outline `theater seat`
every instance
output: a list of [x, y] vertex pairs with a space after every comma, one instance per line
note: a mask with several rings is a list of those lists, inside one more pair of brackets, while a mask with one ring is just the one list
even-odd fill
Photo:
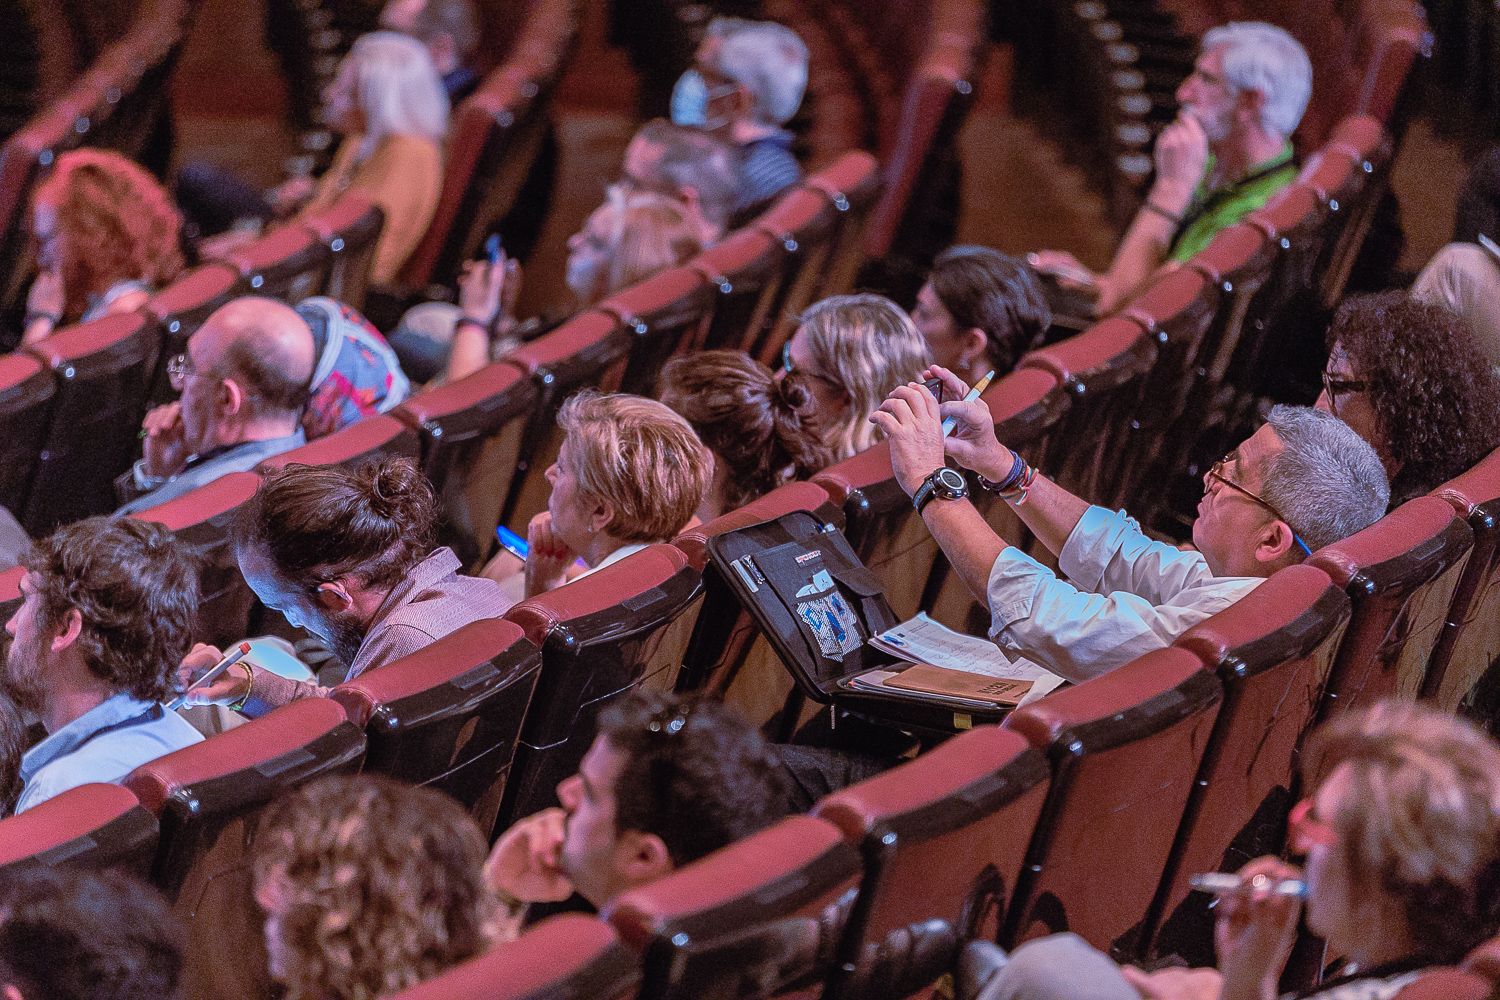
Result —
[[1420, 693], [1449, 712], [1472, 704], [1481, 684], [1500, 659], [1500, 573], [1500, 461], [1500, 450], [1487, 456], [1473, 468], [1440, 487], [1433, 494], [1448, 502], [1468, 523], [1474, 535], [1474, 547], [1456, 589]]
[[605, 299], [596, 308], [615, 317], [632, 335], [629, 360], [621, 380], [620, 391], [655, 397], [661, 369], [668, 359], [701, 340], [713, 301], [713, 291], [698, 272], [689, 268], [673, 268], [658, 273]]
[[750, 349], [775, 318], [771, 312], [771, 305], [777, 293], [782, 272], [782, 245], [763, 232], [749, 227], [734, 232], [690, 261], [687, 266], [701, 274], [716, 297], [703, 344], [705, 349]]
[[0, 444], [0, 505], [13, 513], [22, 513], [38, 459], [48, 428], [56, 386], [51, 374], [35, 356], [17, 353], [0, 356], [0, 421], [6, 432]]
[[613, 929], [598, 918], [572, 913], [554, 916], [536, 924], [512, 942], [503, 943], [433, 979], [390, 996], [390, 1000], [634, 1000], [640, 979], [640, 957], [620, 942]]
[[148, 398], [153, 403], [167, 402], [178, 397], [169, 382], [166, 367], [170, 360], [186, 351], [187, 341], [212, 312], [235, 297], [240, 288], [240, 277], [237, 269], [225, 263], [208, 263], [182, 275], [148, 299], [142, 311], [155, 322], [161, 332], [161, 348], [151, 376]]
[[448, 540], [466, 564], [472, 564], [493, 548], [495, 530], [518, 467], [525, 430], [540, 398], [535, 384], [521, 369], [504, 361], [488, 366], [460, 380], [419, 392], [394, 409], [391, 415], [418, 429], [421, 436], [422, 468], [439, 495]]
[[241, 575], [235, 555], [232, 533], [234, 520], [241, 506], [254, 496], [261, 479], [252, 473], [234, 472], [160, 505], [137, 512], [134, 518], [164, 525], [191, 550], [199, 564], [201, 593], [198, 616], [202, 640], [222, 647], [248, 635], [251, 613], [257, 599]]
[[644, 979], [641, 996], [661, 1000], [717, 997], [753, 1000], [813, 987], [830, 970], [817, 961], [819, 939], [840, 934], [860, 884], [860, 855], [831, 823], [800, 815], [754, 834], [647, 886], [629, 891], [611, 901], [602, 913], [627, 944], [644, 953]]
[[865, 238], [870, 218], [885, 187], [881, 165], [869, 152], [852, 149], [807, 177], [803, 185], [804, 190], [816, 192], [824, 197], [833, 210], [835, 229], [827, 269], [810, 302], [850, 291], [865, 257], [866, 247]]
[[879, 946], [889, 932], [912, 923], [940, 917], [957, 929], [961, 937], [996, 940], [1047, 790], [1051, 774], [1045, 757], [1016, 733], [993, 727], [981, 727], [950, 740], [907, 763], [826, 797], [815, 806], [812, 814], [833, 823], [861, 851], [865, 865], [863, 887], [838, 954], [845, 968]]
[[392, 457], [418, 458], [419, 452], [417, 431], [388, 413], [364, 418], [337, 431], [309, 443], [267, 459], [257, 469], [263, 475], [294, 463], [310, 465], [337, 465], [353, 468], [370, 461], [377, 461]]
[[139, 453], [138, 431], [144, 408], [147, 379], [160, 347], [157, 328], [140, 314], [111, 316], [63, 329], [29, 349], [52, 371], [57, 383], [51, 422], [35, 467], [35, 474], [24, 512], [14, 512], [33, 536], [45, 535], [61, 524], [112, 511], [118, 505], [112, 481], [128, 469]]
[[322, 211], [301, 216], [297, 222], [326, 247], [330, 256], [328, 273], [324, 293], [358, 310], [363, 310], [376, 245], [384, 223], [383, 212], [378, 206], [358, 195], [345, 193], [332, 205]]
[[269, 996], [261, 913], [252, 898], [252, 867], [257, 827], [267, 804], [285, 792], [328, 774], [357, 772], [365, 751], [364, 737], [338, 704], [324, 698], [306, 698], [137, 768], [123, 782], [159, 820], [161, 835], [152, 875], [190, 929], [186, 996]]
[[1004, 724], [1047, 755], [1054, 778], [1006, 922], [1001, 943], [1011, 945], [1044, 934], [1071, 931], [1118, 958], [1129, 958], [1139, 952], [1143, 918], [1154, 896], [1170, 855], [1172, 836], [1180, 822], [1219, 709], [1221, 685], [1196, 656], [1178, 647], [1152, 651], [1102, 676], [1052, 694], [1009, 715]]
[[1351, 596], [1354, 615], [1334, 662], [1322, 710], [1323, 718], [1395, 695], [1414, 697], [1422, 686], [1428, 660], [1435, 647], [1474, 539], [1471, 528], [1447, 503], [1434, 497], [1417, 497], [1351, 537], [1315, 552], [1309, 562], [1324, 571]]
[[683, 553], [670, 545], [652, 545], [596, 572], [515, 606], [504, 616], [521, 627], [529, 640], [542, 649], [542, 670], [527, 714], [500, 818], [502, 826], [556, 802], [555, 785], [575, 772], [595, 735], [597, 715], [602, 708], [638, 687], [673, 691], [701, 601], [701, 575], [689, 565]]
[[768, 326], [746, 350], [763, 363], [773, 367], [783, 344], [794, 330], [794, 318], [812, 303], [820, 299], [832, 258], [838, 223], [837, 212], [825, 194], [803, 187], [785, 194], [751, 224], [753, 230], [770, 239], [781, 250], [783, 271], [774, 299], [769, 305]]
[[364, 770], [387, 775], [407, 783], [432, 786], [450, 795], [468, 807], [487, 836], [493, 830], [523, 722], [541, 667], [541, 653], [511, 621], [481, 620], [468, 624], [417, 652], [364, 673], [334, 688], [331, 698], [344, 708], [350, 720], [365, 730], [367, 747]]
[[273, 297], [294, 304], [308, 297], [322, 292], [331, 262], [331, 249], [309, 229], [298, 226], [280, 226], [228, 254], [224, 261], [238, 270], [242, 281], [249, 294]]
[[1187, 877], [1200, 872], [1235, 871], [1254, 858], [1281, 850], [1281, 832], [1290, 806], [1304, 737], [1316, 721], [1320, 697], [1350, 614], [1350, 601], [1325, 573], [1309, 565], [1295, 565], [1281, 570], [1231, 606], [1195, 626], [1174, 644], [1195, 654], [1223, 685], [1224, 699], [1159, 892], [1148, 919], [1147, 936], [1161, 930], [1151, 949], [1158, 954], [1181, 954], [1192, 964], [1211, 962], [1212, 918], [1205, 895], [1189, 896]]
[[23, 813], [0, 820], [0, 866], [31, 860], [56, 867], [123, 868], [141, 877], [148, 876], [157, 841], [157, 820], [130, 791], [118, 785], [94, 783], [77, 786], [37, 805]]
[[1437, 969], [1426, 972], [1395, 994], [1392, 1000], [1493, 1000], [1496, 983], [1481, 975], [1461, 969]]

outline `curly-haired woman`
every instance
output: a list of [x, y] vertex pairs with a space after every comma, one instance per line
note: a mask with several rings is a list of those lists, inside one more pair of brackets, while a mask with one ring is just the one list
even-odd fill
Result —
[[487, 845], [476, 823], [452, 799], [433, 790], [408, 786], [377, 776], [335, 776], [312, 783], [278, 802], [266, 819], [256, 843], [255, 897], [266, 913], [264, 930], [272, 977], [285, 986], [287, 1000], [374, 1000], [406, 989], [484, 951], [494, 941], [514, 933], [482, 877]]
[[1335, 413], [1375, 447], [1390, 475], [1392, 507], [1428, 492], [1469, 468], [1500, 445], [1500, 377], [1475, 344], [1473, 335], [1459, 316], [1441, 307], [1412, 301], [1402, 292], [1348, 299], [1337, 311], [1328, 334], [1331, 349], [1316, 407]]
[[32, 201], [33, 230], [37, 246], [38, 274], [28, 294], [24, 342], [30, 345], [47, 336], [61, 323], [83, 321], [138, 309], [153, 290], [172, 280], [185, 266], [180, 250], [181, 217], [168, 194], [146, 170], [118, 154], [106, 150], [80, 149], [60, 155], [50, 176], [36, 188]]

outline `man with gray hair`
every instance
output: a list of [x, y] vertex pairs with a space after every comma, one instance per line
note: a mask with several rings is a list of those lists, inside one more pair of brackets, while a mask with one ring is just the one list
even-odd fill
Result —
[[1056, 278], [1064, 289], [1093, 298], [1095, 315], [1112, 313], [1166, 261], [1183, 262], [1208, 245], [1216, 234], [1262, 206], [1297, 177], [1290, 139], [1307, 105], [1312, 88], [1312, 67], [1302, 46], [1286, 30], [1261, 22], [1236, 22], [1206, 32], [1194, 69], [1178, 88], [1179, 116], [1156, 138], [1154, 183], [1104, 274], [1093, 274], [1068, 252], [1047, 250], [1031, 255], [1033, 267]]
[[382, 9], [379, 21], [381, 27], [413, 36], [425, 45], [440, 76], [451, 105], [455, 107], [478, 87], [481, 80], [470, 64], [479, 45], [481, 35], [478, 14], [472, 0], [389, 0]]
[[695, 56], [695, 66], [682, 75], [673, 91], [671, 106], [673, 123], [719, 134], [741, 150], [740, 187], [733, 209], [737, 219], [748, 216], [802, 178], [801, 168], [791, 150], [792, 136], [782, 128], [799, 109], [808, 81], [808, 46], [789, 28], [776, 22], [719, 17], [711, 22]]
[[653, 119], [640, 128], [627, 146], [619, 183], [629, 189], [649, 191], [679, 200], [699, 225], [702, 246], [710, 246], [723, 236], [740, 191], [739, 150], [724, 139], [700, 129], [676, 125], [664, 119]]
[[[1089, 505], [1039, 474], [997, 440], [989, 409], [981, 400], [963, 402], [968, 387], [948, 370], [934, 366], [921, 377], [942, 379], [944, 404], [920, 381], [897, 388], [871, 418], [887, 435], [894, 472], [960, 578], [992, 612], [991, 638], [1008, 653], [1023, 657], [1068, 680], [1081, 681], [1108, 672], [1149, 650], [1164, 647], [1192, 626], [1229, 606], [1277, 571], [1376, 522], [1386, 511], [1390, 491], [1383, 467], [1373, 448], [1335, 416], [1306, 407], [1276, 406], [1264, 426], [1204, 474], [1205, 491], [1192, 532], [1196, 552], [1147, 538], [1127, 514]], [[968, 500], [964, 478], [944, 465], [944, 453], [978, 474], [980, 485], [1004, 498], [1034, 535], [1055, 555], [1066, 580], [1003, 541]], [[953, 435], [943, 437], [943, 419], [955, 420]]]

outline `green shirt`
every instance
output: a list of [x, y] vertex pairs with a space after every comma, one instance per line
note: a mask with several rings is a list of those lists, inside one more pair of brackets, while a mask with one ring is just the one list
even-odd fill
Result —
[[1215, 189], [1208, 187], [1215, 168], [1214, 158], [1210, 155], [1203, 179], [1175, 235], [1167, 259], [1183, 263], [1207, 246], [1218, 232], [1238, 222], [1251, 212], [1263, 206], [1280, 190], [1295, 180], [1298, 168], [1294, 162], [1291, 144], [1287, 141], [1276, 155], [1252, 167], [1246, 175], [1237, 181]]

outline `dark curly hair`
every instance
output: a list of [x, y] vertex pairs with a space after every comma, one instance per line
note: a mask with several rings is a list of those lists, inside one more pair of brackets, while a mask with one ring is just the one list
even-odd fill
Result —
[[598, 733], [627, 759], [614, 787], [616, 830], [635, 830], [656, 835], [661, 839], [678, 868], [766, 827], [788, 813], [788, 799], [783, 770], [773, 750], [757, 730], [722, 703], [686, 700], [641, 690], [610, 705], [601, 713]]
[[253, 498], [245, 504], [237, 518], [236, 539], [238, 548], [264, 551], [284, 581], [306, 589], [345, 576], [355, 576], [371, 588], [391, 587], [432, 552], [435, 541], [436, 500], [431, 485], [411, 460], [395, 458], [368, 462], [353, 470], [338, 466], [311, 466], [293, 463], [266, 476]]
[[157, 890], [119, 871], [99, 872], [52, 867], [36, 863], [21, 863], [0, 869], [0, 967], [25, 996], [62, 1000], [168, 1000], [176, 995], [184, 963], [185, 933]]
[[808, 478], [834, 461], [832, 449], [825, 444], [815, 421], [816, 405], [804, 378], [790, 373], [779, 382], [769, 368], [744, 353], [730, 350], [714, 350], [670, 360], [661, 372], [659, 399], [687, 420], [703, 442], [726, 467], [723, 502], [726, 510], [738, 508], [790, 480]]
[[1500, 445], [1500, 377], [1474, 344], [1473, 335], [1459, 316], [1443, 307], [1411, 301], [1402, 291], [1352, 298], [1340, 305], [1328, 333], [1329, 346], [1341, 345], [1357, 378], [1365, 382], [1384, 442], [1374, 442], [1385, 457], [1400, 464], [1392, 479], [1392, 505], [1426, 493], [1468, 469]]
[[67, 525], [35, 543], [24, 562], [38, 597], [41, 620], [48, 629], [59, 628], [70, 609], [78, 610], [83, 624], [78, 642], [91, 671], [113, 688], [145, 701], [164, 701], [172, 696], [177, 667], [190, 648], [196, 631], [200, 589], [197, 562], [167, 529], [157, 524], [116, 517], [94, 517]]
[[12, 815], [23, 786], [20, 776], [20, 764], [27, 746], [27, 726], [18, 708], [9, 697], [0, 696], [0, 817]]

